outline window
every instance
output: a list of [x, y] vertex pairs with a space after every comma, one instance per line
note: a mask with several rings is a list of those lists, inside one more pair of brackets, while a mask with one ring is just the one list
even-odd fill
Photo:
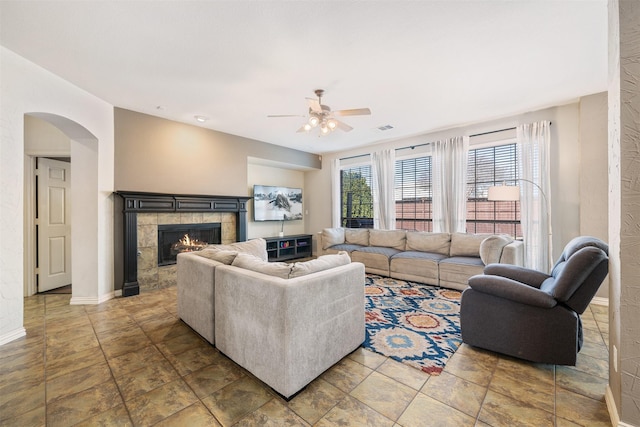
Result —
[[409, 159], [397, 160], [395, 166], [395, 193], [396, 225], [397, 229], [424, 231], [432, 231], [432, 168], [431, 155]]
[[363, 165], [342, 169], [341, 172], [341, 223], [343, 227], [354, 228], [373, 228], [373, 207], [372, 188], [371, 165]]
[[467, 233], [502, 233], [514, 236], [522, 236], [520, 220], [520, 201], [487, 201], [487, 191], [490, 186], [506, 184], [511, 185], [516, 185], [518, 176], [517, 157], [517, 150], [515, 143], [469, 150], [467, 176]]

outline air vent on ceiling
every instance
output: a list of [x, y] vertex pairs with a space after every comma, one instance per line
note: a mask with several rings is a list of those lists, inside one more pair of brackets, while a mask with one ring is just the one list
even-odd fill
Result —
[[376, 128], [375, 129], [380, 132], [382, 132], [390, 130], [394, 128], [394, 126], [388, 124], [386, 125], [380, 126]]

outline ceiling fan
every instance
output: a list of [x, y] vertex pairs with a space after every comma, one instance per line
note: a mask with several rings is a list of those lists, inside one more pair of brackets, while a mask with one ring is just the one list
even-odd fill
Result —
[[[351, 131], [353, 128], [347, 124], [335, 118], [334, 116], [344, 116], [371, 115], [370, 108], [362, 108], [331, 111], [330, 107], [322, 104], [322, 97], [324, 93], [324, 89], [318, 89], [314, 91], [317, 99], [311, 98], [307, 98], [309, 108], [308, 111], [308, 121], [296, 131], [299, 132], [308, 132], [312, 129], [318, 127], [320, 130], [320, 135], [325, 135], [337, 129], [347, 132]], [[268, 115], [268, 117], [307, 117], [302, 115]]]

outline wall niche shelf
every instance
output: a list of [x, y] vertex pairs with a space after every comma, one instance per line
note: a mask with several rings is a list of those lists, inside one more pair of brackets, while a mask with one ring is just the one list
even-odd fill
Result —
[[274, 262], [300, 258], [310, 257], [312, 254], [312, 235], [302, 234], [304, 235], [294, 235], [279, 237], [265, 237], [268, 256], [268, 260]]

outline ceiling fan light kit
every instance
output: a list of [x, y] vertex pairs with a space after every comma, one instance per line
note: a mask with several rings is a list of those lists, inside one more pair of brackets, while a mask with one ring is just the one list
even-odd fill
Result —
[[[307, 99], [309, 105], [307, 122], [300, 127], [297, 132], [305, 132], [309, 133], [313, 128], [319, 128], [319, 136], [326, 135], [337, 129], [347, 132], [351, 131], [353, 128], [347, 124], [335, 118], [334, 115], [339, 116], [371, 115], [370, 108], [364, 108], [344, 110], [339, 110], [332, 112], [329, 106], [322, 104], [322, 97], [325, 92], [321, 88], [314, 91], [318, 99], [308, 98]], [[299, 115], [270, 115], [267, 117], [299, 117]]]

